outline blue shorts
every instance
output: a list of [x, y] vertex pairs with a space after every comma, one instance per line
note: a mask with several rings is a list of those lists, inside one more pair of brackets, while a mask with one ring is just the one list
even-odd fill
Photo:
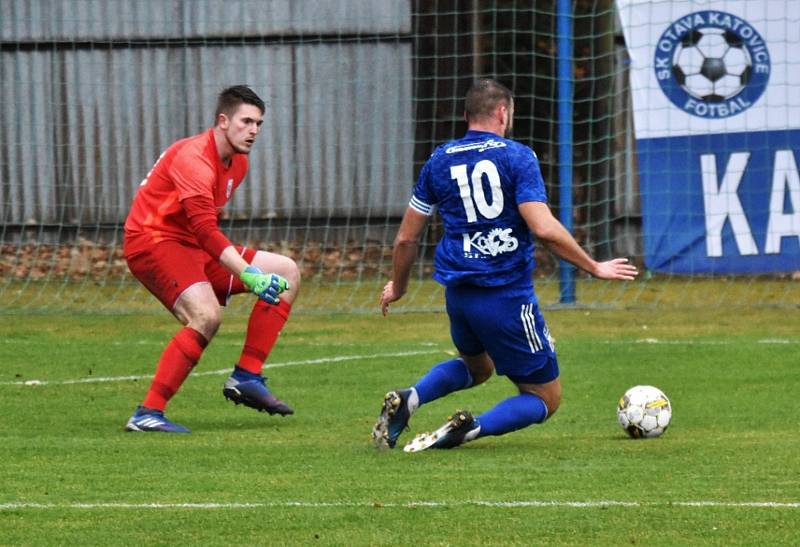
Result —
[[556, 379], [559, 375], [558, 363], [552, 339], [538, 306], [532, 286], [486, 287], [463, 285], [446, 288], [446, 304], [450, 322], [452, 340], [460, 353], [469, 356], [487, 352], [494, 362], [497, 374], [506, 376], [516, 383], [542, 384]]

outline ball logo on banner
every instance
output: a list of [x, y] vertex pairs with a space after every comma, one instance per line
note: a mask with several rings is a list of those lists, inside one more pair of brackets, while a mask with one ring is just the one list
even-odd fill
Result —
[[752, 25], [737, 16], [718, 11], [701, 11], [684, 16], [670, 24], [659, 39], [656, 47], [654, 67], [657, 79], [663, 92], [675, 106], [694, 116], [713, 119], [734, 116], [748, 109], [758, 100], [766, 88], [770, 72], [770, 57], [765, 41]]

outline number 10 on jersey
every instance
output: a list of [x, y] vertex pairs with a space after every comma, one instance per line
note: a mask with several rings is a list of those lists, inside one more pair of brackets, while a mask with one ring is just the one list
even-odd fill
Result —
[[[457, 182], [468, 222], [477, 222], [476, 206], [478, 211], [485, 219], [493, 219], [499, 216], [503, 210], [504, 202], [499, 173], [494, 163], [490, 160], [481, 160], [474, 166], [470, 177], [468, 173], [468, 166], [464, 164], [454, 165], [450, 167], [451, 178]], [[491, 193], [491, 203], [487, 203], [482, 182], [483, 175], [487, 176]]]

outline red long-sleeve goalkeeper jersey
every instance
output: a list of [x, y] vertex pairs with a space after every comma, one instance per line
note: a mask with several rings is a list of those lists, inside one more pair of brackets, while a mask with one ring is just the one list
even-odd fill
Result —
[[212, 128], [200, 134], [178, 141], [169, 147], [161, 156], [140, 186], [125, 224], [125, 253], [129, 256], [150, 248], [153, 244], [166, 240], [173, 240], [204, 248], [212, 254], [220, 252], [228, 242], [218, 228], [217, 220], [219, 213], [246, 175], [248, 167], [247, 154], [234, 154], [228, 167], [219, 159]]

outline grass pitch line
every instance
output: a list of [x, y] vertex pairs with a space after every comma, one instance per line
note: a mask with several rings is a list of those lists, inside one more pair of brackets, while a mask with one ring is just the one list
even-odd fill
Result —
[[[595, 343], [604, 344], [622, 344], [683, 345], [697, 345], [726, 346], [743, 343], [738, 339], [732, 340], [720, 339], [716, 340], [698, 339], [675, 339], [647, 337], [641, 338], [626, 338], [599, 340]], [[752, 341], [757, 344], [770, 345], [800, 345], [800, 339], [784, 338], [762, 338]], [[164, 346], [164, 341], [152, 341], [141, 340], [134, 342], [127, 342], [117, 341], [111, 342], [115, 346], [137, 345], [142, 346]], [[38, 344], [39, 342], [26, 339], [5, 338], [0, 340], [0, 344], [11, 345], [20, 345], [24, 346]], [[230, 346], [241, 347], [242, 341], [214, 340], [214, 346]], [[430, 343], [421, 345], [436, 345]]]
[[313, 509], [328, 508], [450, 508], [468, 506], [475, 506], [497, 508], [557, 508], [662, 507], [704, 507], [729, 508], [800, 509], [800, 502], [747, 501], [743, 502], [705, 501], [681, 501], [645, 502], [610, 500], [582, 501], [535, 500], [523, 501], [507, 501], [467, 500], [462, 502], [448, 502], [422, 501], [399, 503], [387, 502], [315, 502], [293, 501], [262, 503], [91, 503], [50, 503], [12, 502], [0, 504], [0, 511], [30, 509], [34, 510], [69, 509], [110, 509], [139, 510], [143, 509], [190, 510], [216, 510], [274, 508], [309, 508]]
[[[271, 363], [265, 364], [264, 369], [305, 365], [328, 364], [350, 361], [392, 357], [401, 357], [442, 353], [439, 349], [412, 351], [342, 356], [312, 359]], [[32, 380], [5, 382], [0, 382], [0, 386], [5, 385], [22, 385], [29, 386], [52, 385], [64, 385], [144, 380], [152, 379], [152, 374], [146, 375], [134, 375], [103, 377], [91, 377], [76, 379], [49, 381]], [[212, 371], [193, 372], [192, 377], [230, 374], [231, 367]]]
[[[704, 340], [682, 339], [639, 338], [634, 339], [601, 340], [597, 343], [608, 344], [634, 344], [651, 345], [680, 345], [684, 346], [691, 345], [728, 346], [735, 344], [741, 344], [741, 341], [721, 340]], [[791, 345], [800, 344], [800, 339], [796, 340], [792, 339], [758, 339], [753, 343], [767, 345]]]

